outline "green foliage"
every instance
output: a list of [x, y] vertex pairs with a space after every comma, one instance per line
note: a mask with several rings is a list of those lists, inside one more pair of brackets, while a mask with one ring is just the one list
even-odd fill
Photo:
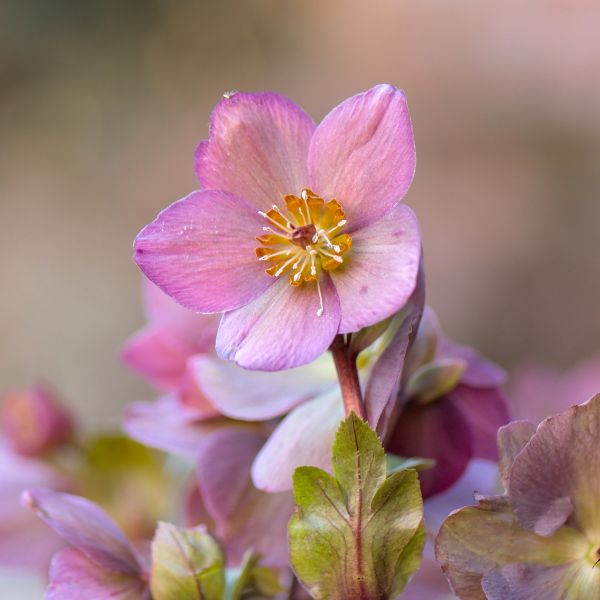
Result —
[[205, 532], [195, 529], [184, 529], [162, 522], [158, 527], [152, 545], [152, 560], [151, 591], [154, 600], [219, 600], [223, 600], [225, 588], [224, 561], [222, 553], [217, 543]]
[[279, 582], [277, 575], [272, 569], [265, 567], [259, 566], [260, 556], [249, 551], [245, 556], [240, 570], [228, 570], [228, 580], [225, 595], [225, 600], [241, 600], [263, 598], [272, 598], [277, 594], [284, 591]]
[[353, 413], [340, 425], [333, 447], [333, 476], [316, 467], [299, 467], [294, 474], [294, 492], [296, 511], [289, 524], [291, 563], [296, 575], [316, 600], [385, 600], [398, 596], [419, 564], [424, 541], [422, 502], [416, 471], [403, 469], [392, 473], [388, 478], [385, 453], [377, 434]]

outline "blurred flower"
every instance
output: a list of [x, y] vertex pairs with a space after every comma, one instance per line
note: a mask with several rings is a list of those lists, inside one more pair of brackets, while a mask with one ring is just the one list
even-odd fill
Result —
[[511, 378], [510, 397], [514, 418], [527, 420], [537, 424], [549, 415], [556, 414], [564, 410], [573, 403], [582, 403], [600, 391], [600, 357], [595, 357], [569, 370], [563, 372], [540, 365], [531, 364], [524, 365], [515, 371]]
[[63, 545], [32, 513], [21, 506], [20, 499], [23, 490], [32, 486], [49, 487], [60, 490], [68, 490], [73, 484], [69, 479], [52, 466], [38, 459], [25, 457], [15, 453], [4, 441], [0, 439], [0, 565], [35, 570], [41, 572], [46, 571], [52, 555]]
[[68, 440], [71, 436], [73, 431], [73, 425], [71, 417], [60, 405], [52, 391], [44, 385], [39, 384], [27, 388], [8, 392], [2, 399], [0, 406], [0, 425], [2, 432], [15, 452], [25, 456], [38, 456], [54, 448]]
[[392, 315], [405, 304], [414, 289], [419, 266], [420, 239], [416, 218], [409, 208], [399, 203], [412, 181], [415, 164], [414, 140], [404, 94], [391, 86], [381, 85], [349, 99], [334, 109], [318, 127], [300, 108], [279, 94], [228, 93], [212, 112], [210, 138], [199, 145], [196, 155], [196, 170], [202, 188], [167, 208], [136, 237], [135, 260], [147, 276], [181, 304], [202, 313], [224, 312], [215, 344], [219, 355], [249, 369], [278, 370], [299, 366], [315, 359], [328, 348], [336, 334], [356, 331]]
[[55, 492], [48, 489], [31, 489], [23, 494], [23, 503], [30, 508], [71, 546], [54, 555], [50, 570], [50, 585], [45, 597], [49, 600], [78, 600], [82, 598], [114, 598], [118, 600], [149, 600], [147, 565], [129, 541], [103, 510], [85, 498]]
[[506, 491], [503, 496], [479, 497], [479, 506], [465, 508], [451, 515], [443, 525], [437, 540], [437, 554], [457, 596], [466, 599], [486, 597], [490, 600], [541, 598], [555, 599], [564, 598], [580, 599], [597, 598], [600, 594], [600, 570], [594, 568], [600, 559], [600, 491], [598, 447], [600, 443], [600, 394], [584, 404], [572, 407], [557, 416], [546, 419], [536, 430], [532, 424], [522, 421], [513, 422], [499, 431], [499, 445], [501, 474]]

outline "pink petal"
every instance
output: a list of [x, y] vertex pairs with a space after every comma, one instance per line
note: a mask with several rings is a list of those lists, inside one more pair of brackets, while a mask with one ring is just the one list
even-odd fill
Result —
[[392, 315], [406, 304], [416, 286], [421, 254], [421, 246], [418, 222], [412, 210], [403, 204], [393, 209], [382, 219], [352, 234], [352, 247], [347, 264], [330, 273], [340, 300], [341, 312], [340, 333], [352, 332], [380, 321]]
[[127, 340], [121, 351], [121, 360], [130, 368], [147, 379], [160, 390], [169, 391], [177, 390], [186, 371], [187, 361], [193, 349], [188, 343], [164, 328], [149, 325], [132, 336]]
[[331, 450], [334, 437], [340, 422], [344, 417], [343, 401], [337, 391], [316, 398], [301, 405], [292, 411], [276, 428], [258, 454], [252, 468], [252, 480], [258, 488], [271, 492], [279, 492], [292, 489], [292, 475], [298, 466], [317, 466], [331, 473]]
[[234, 363], [207, 356], [200, 356], [192, 359], [192, 365], [198, 386], [214, 406], [223, 414], [231, 418], [254, 421], [265, 420], [284, 414], [300, 403], [311, 398], [336, 385], [335, 370], [330, 357], [324, 356], [315, 362], [305, 366], [279, 372], [267, 373], [242, 369]]
[[462, 346], [453, 342], [445, 337], [441, 336], [437, 356], [439, 358], [458, 358], [466, 361], [467, 367], [461, 378], [461, 382], [468, 386], [477, 387], [498, 387], [503, 385], [506, 380], [506, 372], [499, 366], [485, 359], [475, 350], [467, 346]]
[[213, 315], [199, 314], [183, 307], [166, 294], [157, 286], [144, 277], [142, 293], [145, 312], [148, 319], [152, 324], [170, 332], [181, 339], [182, 343], [190, 346], [195, 354], [213, 351], [214, 346], [214, 340], [220, 319], [220, 315]]
[[501, 390], [470, 387], [462, 384], [446, 395], [448, 399], [461, 411], [470, 429], [473, 442], [473, 456], [496, 461], [498, 457], [497, 446], [496, 442], [498, 429], [509, 422], [510, 418], [507, 406], [507, 401]]
[[600, 440], [600, 393], [583, 405], [574, 406], [559, 415], [547, 419], [540, 424], [536, 432], [515, 459], [509, 473], [508, 492], [517, 517], [524, 527], [541, 535], [549, 535], [569, 520], [569, 525], [584, 532], [591, 539], [600, 539], [600, 523], [597, 517], [598, 499], [600, 495], [600, 455], [598, 451]]
[[127, 409], [123, 423], [123, 428], [131, 438], [147, 446], [178, 455], [191, 458], [195, 458], [200, 443], [209, 435], [223, 425], [223, 421], [216, 419], [201, 422], [198, 411], [185, 407], [175, 398], [167, 397], [154, 402], [140, 402], [131, 404]]
[[412, 181], [415, 169], [415, 146], [410, 118], [404, 93], [389, 85], [379, 85], [371, 89], [346, 100], [331, 111], [317, 128], [310, 146], [308, 162], [311, 189], [326, 199], [337, 198], [346, 213], [350, 233], [379, 219], [403, 198]]
[[113, 572], [87, 558], [85, 554], [74, 548], [67, 548], [55, 555], [52, 561], [50, 569], [50, 585], [44, 597], [45, 600], [81, 600], [88, 598], [119, 600], [145, 600], [149, 598], [147, 587], [141, 578]]
[[145, 227], [137, 236], [134, 246], [136, 261], [146, 276], [183, 306], [198, 312], [211, 313], [231, 310], [245, 305], [271, 285], [274, 280], [265, 273], [264, 264], [257, 260], [255, 253], [257, 245], [256, 236], [261, 234], [264, 220], [251, 205], [240, 198], [221, 191], [198, 191], [164, 209], [153, 222]]
[[196, 172], [201, 186], [208, 189], [224, 190], [248, 199], [263, 210], [268, 210], [273, 204], [277, 204], [287, 194], [297, 194], [308, 185], [306, 162], [310, 140], [315, 128], [313, 121], [302, 109], [285, 97], [274, 93], [235, 93], [226, 96], [219, 102], [212, 113], [209, 138], [197, 147], [195, 160]]
[[216, 346], [217, 352], [221, 358], [233, 360], [246, 369], [272, 371], [293, 368], [313, 361], [329, 347], [338, 330], [340, 318], [339, 300], [331, 280], [326, 276], [320, 279], [324, 310], [321, 316], [316, 315], [320, 305], [317, 285], [311, 283], [296, 287], [290, 285], [286, 278], [280, 280], [254, 301], [242, 308], [224, 315], [217, 335]]
[[240, 562], [245, 552], [251, 548], [263, 556], [266, 565], [285, 566], [288, 560], [287, 537], [287, 524], [293, 511], [293, 501], [290, 493], [268, 494], [255, 489], [250, 479], [250, 467], [255, 456], [265, 439], [264, 434], [250, 428], [231, 427], [222, 430], [206, 441], [199, 453], [197, 470], [200, 489], [206, 507], [215, 521], [218, 537], [226, 546], [228, 560], [236, 564]]
[[23, 503], [30, 508], [49, 526], [69, 543], [81, 551], [91, 560], [103, 568], [116, 573], [131, 575], [139, 574], [141, 569], [137, 554], [128, 540], [106, 513], [94, 503], [82, 497], [57, 492], [44, 488], [36, 488], [23, 493]]
[[509, 479], [510, 470], [516, 457], [523, 449], [529, 441], [535, 432], [535, 426], [531, 423], [527, 421], [514, 421], [498, 429], [497, 440], [499, 459], [499, 464], [500, 474], [504, 487], [507, 488]]

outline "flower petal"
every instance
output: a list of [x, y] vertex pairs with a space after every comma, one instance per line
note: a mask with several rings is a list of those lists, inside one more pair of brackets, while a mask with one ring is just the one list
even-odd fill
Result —
[[96, 564], [112, 572], [135, 576], [141, 573], [141, 567], [136, 553], [129, 541], [105, 512], [93, 502], [81, 497], [57, 492], [44, 488], [36, 488], [23, 493], [23, 503], [30, 508], [49, 526], [68, 542], [82, 552]]
[[490, 571], [482, 578], [482, 587], [488, 600], [538, 600], [542, 598], [546, 600], [562, 600], [566, 598], [574, 600], [585, 600], [600, 597], [600, 575], [591, 568], [589, 564], [583, 564], [575, 562], [557, 566], [549, 566], [520, 563], [508, 565]]
[[500, 389], [476, 388], [461, 384], [447, 394], [447, 398], [461, 411], [470, 429], [473, 442], [473, 456], [496, 461], [498, 457], [497, 444], [497, 430], [510, 421], [507, 405], [507, 401]]
[[508, 491], [516, 513], [524, 527], [544, 535], [553, 532], [569, 519], [569, 523], [586, 533], [590, 539], [600, 539], [600, 523], [597, 518], [598, 499], [600, 495], [600, 455], [597, 450], [600, 443], [600, 393], [585, 404], [572, 407], [560, 415], [545, 420], [515, 459], [510, 471]]
[[224, 424], [224, 419], [213, 419], [206, 421], [201, 421], [198, 411], [183, 406], [176, 398], [166, 397], [154, 402], [139, 402], [131, 404], [127, 409], [123, 423], [123, 428], [131, 438], [147, 446], [184, 457], [195, 458], [200, 443], [209, 435]]
[[180, 339], [181, 343], [192, 348], [194, 353], [210, 352], [214, 347], [214, 340], [220, 319], [220, 315], [199, 314], [180, 305], [147, 278], [143, 278], [142, 297], [146, 316], [153, 325], [169, 332]]
[[331, 473], [331, 452], [334, 436], [340, 422], [344, 417], [343, 401], [337, 391], [316, 398], [301, 405], [292, 411], [276, 428], [258, 454], [252, 468], [252, 478], [255, 485], [259, 488], [269, 492], [277, 492], [292, 489], [292, 475], [297, 467], [306, 465], [319, 467]]
[[305, 366], [273, 373], [267, 373], [242, 369], [234, 363], [207, 356], [198, 356], [191, 361], [197, 384], [202, 392], [221, 413], [231, 418], [254, 421], [265, 420], [284, 414], [300, 403], [336, 386], [336, 375], [330, 356], [322, 356], [314, 362]]
[[444, 491], [460, 478], [473, 455], [473, 442], [470, 428], [462, 413], [449, 399], [445, 397], [435, 402], [424, 406], [409, 405], [402, 413], [386, 446], [386, 450], [401, 456], [416, 456], [433, 459], [437, 462], [434, 467], [420, 473], [420, 477], [423, 496], [425, 498]]
[[318, 289], [314, 282], [297, 287], [291, 286], [285, 278], [272, 285], [266, 292], [247, 306], [224, 315], [217, 334], [216, 349], [221, 358], [235, 361], [239, 365], [248, 369], [270, 371], [288, 369], [309, 363], [322, 354], [330, 345], [338, 330], [340, 318], [339, 300], [331, 280], [326, 276], [319, 279], [324, 308], [321, 317], [317, 314], [320, 304]]
[[533, 424], [527, 421], [514, 421], [498, 429], [497, 440], [499, 459], [499, 464], [500, 474], [504, 487], [507, 488], [508, 484], [510, 469], [515, 459], [531, 438], [535, 432], [535, 428]]
[[131, 369], [144, 377], [160, 390], [169, 391], [177, 390], [186, 371], [187, 360], [193, 349], [183, 340], [166, 329], [150, 325], [136, 333], [127, 340], [121, 351], [121, 360]]
[[195, 157], [195, 168], [201, 186], [208, 189], [220, 189], [246, 198], [263, 210], [267, 210], [288, 194], [297, 194], [309, 184], [306, 165], [309, 144], [316, 125], [303, 110], [286, 97], [273, 93], [236, 93], [225, 96], [216, 106], [211, 117], [209, 139], [198, 146]]
[[425, 292], [423, 271], [420, 269], [415, 289], [407, 304], [394, 318], [388, 329], [388, 334], [392, 334], [391, 339], [371, 369], [366, 385], [365, 394], [365, 404], [369, 422], [381, 435], [385, 439], [388, 428], [396, 418], [402, 407], [398, 396], [401, 377], [405, 367], [405, 359], [410, 360], [409, 350], [412, 346], [423, 315]]
[[436, 556], [452, 585], [454, 591], [459, 598], [485, 600], [486, 597], [481, 588], [482, 576], [492, 569], [508, 564], [519, 562], [533, 562], [550, 565], [572, 560], [588, 550], [589, 545], [584, 536], [570, 527], [566, 527], [550, 536], [540, 536], [521, 527], [508, 502], [499, 502], [490, 506], [468, 507], [452, 513], [443, 524], [436, 540]]
[[218, 537], [226, 546], [228, 559], [237, 565], [250, 547], [263, 556], [266, 564], [278, 566], [287, 565], [288, 556], [287, 541], [287, 524], [293, 511], [293, 501], [290, 493], [268, 494], [256, 489], [250, 480], [250, 466], [265, 439], [265, 434], [247, 427], [233, 427], [223, 429], [206, 440], [199, 451], [197, 469], [200, 490], [206, 507], [216, 524]]
[[420, 265], [421, 245], [418, 223], [413, 211], [405, 205], [400, 205], [391, 211], [382, 219], [352, 234], [352, 248], [347, 263], [330, 273], [340, 300], [342, 316], [340, 326], [340, 333], [352, 332], [387, 318], [405, 305], [415, 288]]
[[412, 181], [416, 164], [414, 138], [407, 105], [404, 93], [389, 85], [380, 85], [348, 99], [332, 110], [319, 125], [312, 139], [309, 152], [308, 165], [311, 188], [323, 198], [336, 198], [344, 209], [351, 232], [379, 219], [403, 198]]
[[112, 572], [92, 561], [82, 552], [74, 548], [67, 548], [56, 554], [52, 561], [49, 574], [50, 578], [50, 585], [43, 600], [80, 600], [86, 598], [109, 598], [113, 600], [148, 600], [147, 587], [141, 578]]
[[241, 198], [219, 191], [196, 191], [163, 210], [154, 221], [145, 227], [138, 235], [134, 243], [135, 260], [147, 277], [183, 306], [194, 311], [209, 313], [221, 312], [234, 309], [245, 305], [271, 285], [273, 279], [265, 273], [264, 264], [258, 261], [255, 254], [256, 236], [260, 235], [264, 221], [253, 207]]

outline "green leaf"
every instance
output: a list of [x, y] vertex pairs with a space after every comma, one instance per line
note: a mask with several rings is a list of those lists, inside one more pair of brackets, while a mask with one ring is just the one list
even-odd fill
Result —
[[416, 471], [403, 469], [387, 477], [386, 456], [377, 434], [353, 413], [340, 425], [333, 447], [333, 476], [316, 467], [299, 467], [294, 474], [294, 496], [297, 509], [289, 524], [289, 533], [291, 564], [297, 576], [315, 599], [350, 600], [381, 600], [397, 597], [419, 564], [424, 540], [422, 502]]
[[244, 557], [240, 569], [228, 569], [227, 574], [227, 588], [225, 592], [225, 600], [266, 599], [271, 598], [286, 590], [280, 585], [277, 573], [272, 569], [265, 567], [259, 565], [260, 555], [251, 552], [247, 552]]
[[223, 600], [225, 585], [224, 562], [222, 553], [217, 543], [206, 533], [200, 530], [179, 528], [168, 523], [160, 522], [152, 544], [152, 560], [151, 589], [153, 600]]
[[436, 462], [434, 459], [415, 457], [406, 458], [390, 453], [386, 454], [388, 476], [398, 471], [409, 469], [414, 469], [419, 472], [435, 467]]

